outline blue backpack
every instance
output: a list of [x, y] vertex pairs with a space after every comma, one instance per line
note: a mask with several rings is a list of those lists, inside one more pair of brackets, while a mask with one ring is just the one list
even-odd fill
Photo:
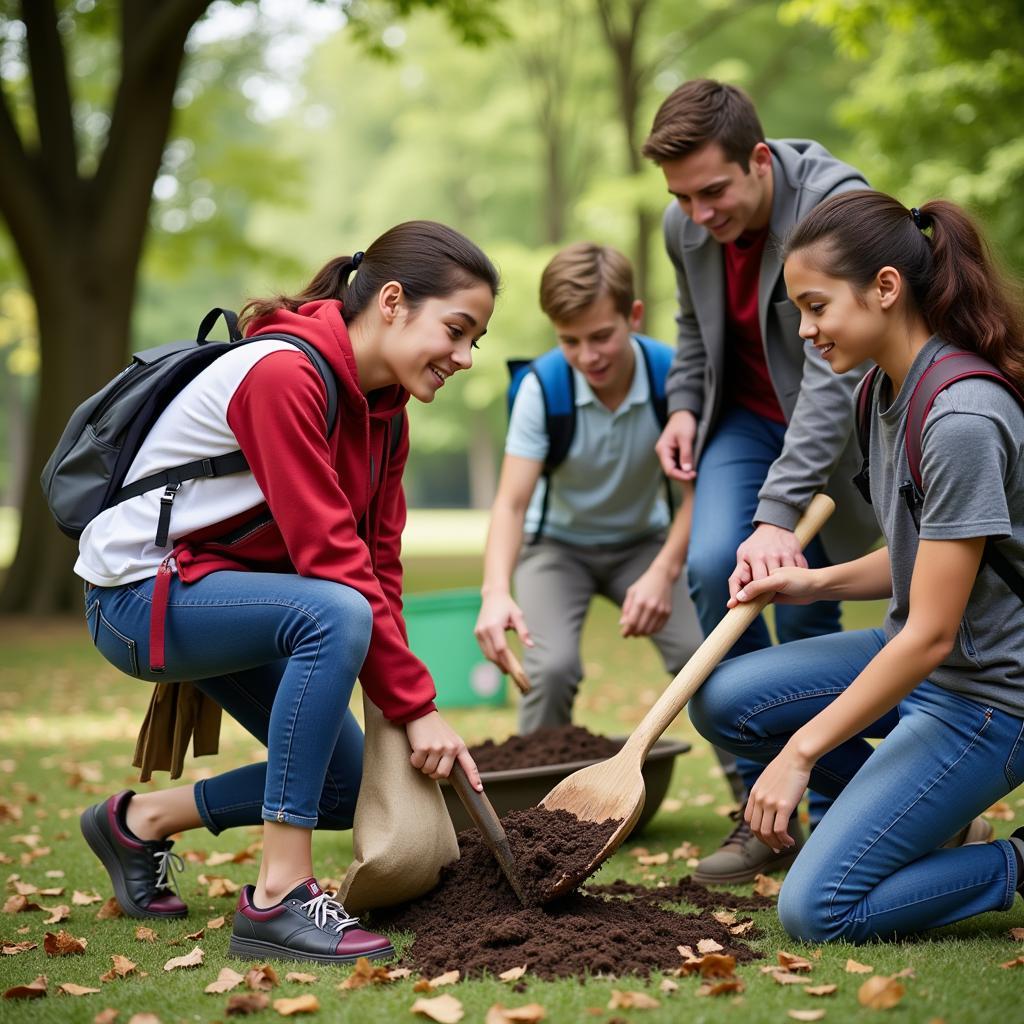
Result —
[[[510, 414], [520, 387], [527, 374], [532, 373], [537, 377], [544, 402], [546, 430], [549, 438], [549, 447], [543, 468], [545, 487], [539, 523], [532, 542], [536, 542], [541, 536], [547, 515], [551, 475], [565, 461], [573, 441], [576, 424], [575, 386], [573, 373], [560, 348], [555, 348], [531, 360], [515, 359], [507, 361], [510, 377], [507, 393], [507, 407]], [[666, 379], [675, 351], [669, 346], [643, 335], [632, 334], [639, 345], [648, 379], [651, 409], [661, 430], [667, 421]], [[669, 481], [665, 478], [666, 494], [670, 516], [674, 515], [674, 502]]]

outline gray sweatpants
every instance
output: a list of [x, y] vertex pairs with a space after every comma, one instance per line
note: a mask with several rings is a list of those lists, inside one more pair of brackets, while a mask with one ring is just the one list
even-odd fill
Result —
[[[535, 646], [523, 648], [523, 663], [533, 690], [521, 698], [518, 729], [522, 735], [542, 727], [569, 724], [573, 705], [583, 674], [580, 645], [583, 622], [593, 596], [602, 595], [621, 607], [628, 589], [650, 565], [664, 542], [664, 534], [629, 545], [571, 545], [547, 538], [523, 546], [513, 578], [516, 599], [523, 612]], [[673, 588], [671, 616], [663, 628], [651, 637], [669, 674], [675, 676], [704, 639], [687, 587], [685, 569]], [[732, 755], [715, 749], [735, 796], [742, 790]]]

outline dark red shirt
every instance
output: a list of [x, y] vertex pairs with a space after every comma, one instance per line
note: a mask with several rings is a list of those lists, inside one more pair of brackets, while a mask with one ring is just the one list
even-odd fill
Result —
[[726, 299], [726, 346], [725, 391], [726, 400], [779, 424], [787, 423], [775, 392], [766, 363], [758, 313], [759, 279], [763, 252], [769, 233], [769, 227], [758, 231], [745, 232], [735, 242], [724, 244], [723, 251]]

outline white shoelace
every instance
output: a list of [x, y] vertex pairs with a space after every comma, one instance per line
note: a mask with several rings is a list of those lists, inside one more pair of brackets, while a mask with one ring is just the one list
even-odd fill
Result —
[[336, 892], [323, 892], [319, 895], [301, 904], [301, 909], [306, 910], [308, 916], [312, 917], [316, 926], [320, 928], [329, 928], [328, 922], [338, 922], [330, 926], [330, 930], [338, 933], [359, 923], [359, 919], [348, 915], [342, 904], [335, 899]]
[[181, 898], [180, 890], [174, 873], [185, 871], [185, 865], [183, 859], [171, 849], [155, 851], [153, 855], [157, 864], [157, 873], [155, 883], [157, 890], [172, 887], [177, 895]]

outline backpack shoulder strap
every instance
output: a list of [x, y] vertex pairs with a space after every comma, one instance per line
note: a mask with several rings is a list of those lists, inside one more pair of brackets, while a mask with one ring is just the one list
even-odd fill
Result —
[[511, 378], [507, 393], [509, 413], [521, 385], [527, 374], [533, 373], [540, 385], [545, 412], [545, 425], [549, 441], [548, 455], [545, 460], [544, 469], [546, 474], [557, 468], [566, 458], [574, 435], [576, 418], [574, 377], [570, 367], [559, 349], [555, 348], [532, 360], [511, 360], [507, 362]]
[[869, 369], [862, 380], [856, 399], [855, 416], [855, 427], [860, 451], [862, 456], [865, 460], [869, 458], [871, 425], [874, 408], [875, 388], [880, 369], [877, 363]]
[[922, 491], [921, 463], [923, 430], [928, 415], [938, 395], [952, 384], [965, 378], [982, 378], [992, 380], [1007, 389], [1024, 409], [1024, 397], [1008, 379], [992, 364], [977, 354], [970, 352], [954, 352], [937, 359], [925, 370], [914, 389], [909, 402], [907, 424], [905, 436], [905, 447], [912, 479], [918, 491]]
[[644, 335], [632, 334], [633, 338], [638, 342], [644, 361], [648, 379], [651, 404], [660, 427], [664, 428], [668, 418], [666, 388], [667, 377], [675, 352], [670, 346]]

